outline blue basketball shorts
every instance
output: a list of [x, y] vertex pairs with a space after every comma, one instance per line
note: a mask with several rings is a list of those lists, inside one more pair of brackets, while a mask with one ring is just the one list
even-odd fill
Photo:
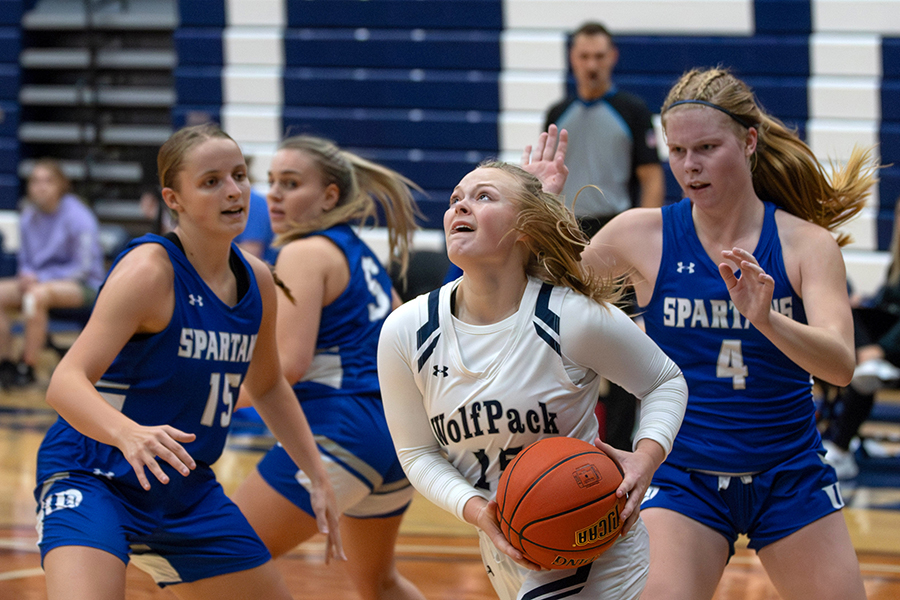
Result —
[[656, 472], [642, 502], [641, 509], [665, 508], [687, 516], [714, 529], [728, 540], [732, 555], [738, 534], [746, 534], [750, 540], [748, 546], [757, 551], [767, 545], [782, 539], [819, 519], [843, 508], [844, 504], [835, 472], [824, 461], [823, 454], [811, 449], [800, 453], [773, 468], [753, 475], [728, 477], [683, 469], [663, 463]]
[[[209, 467], [198, 466], [186, 479], [170, 472], [171, 483], [164, 485], [152, 478], [150, 491], [125, 487], [103, 477], [83, 472], [62, 473], [50, 478], [37, 487], [35, 494], [38, 501], [37, 517], [38, 543], [43, 559], [49, 551], [62, 546], [87, 546], [110, 553], [127, 564], [129, 560], [152, 576], [159, 586], [189, 582], [257, 567], [269, 561], [272, 557], [236, 505], [228, 499]], [[167, 506], [165, 498], [173, 499]]]
[[[345, 396], [338, 398], [305, 400], [302, 404], [333, 487], [341, 514], [357, 518], [385, 518], [404, 514], [413, 496], [413, 488], [406, 478], [395, 452], [379, 400], [363, 396]], [[258, 473], [276, 491], [309, 515], [313, 516], [309, 492], [310, 481], [291, 459], [281, 445], [277, 444], [263, 458], [257, 466]]]

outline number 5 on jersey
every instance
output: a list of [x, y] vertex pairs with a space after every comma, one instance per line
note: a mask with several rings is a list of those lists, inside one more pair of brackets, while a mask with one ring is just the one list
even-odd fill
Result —
[[239, 390], [241, 383], [241, 375], [236, 373], [210, 373], [210, 389], [207, 401], [201, 420], [203, 426], [210, 427], [214, 425], [217, 409], [220, 405], [219, 401], [221, 391], [221, 399], [225, 406], [219, 417], [219, 423], [221, 427], [229, 427], [235, 401], [235, 397]]

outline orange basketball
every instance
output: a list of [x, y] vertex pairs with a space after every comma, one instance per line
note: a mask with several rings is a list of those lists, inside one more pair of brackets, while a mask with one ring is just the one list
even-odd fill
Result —
[[543, 439], [524, 448], [508, 465], [500, 478], [496, 498], [501, 531], [509, 542], [531, 561], [548, 569], [576, 568], [593, 561], [611, 546], [619, 536], [622, 524], [620, 514], [627, 498], [617, 499], [615, 492], [624, 477], [618, 465], [606, 454], [591, 444], [574, 438], [557, 437]]

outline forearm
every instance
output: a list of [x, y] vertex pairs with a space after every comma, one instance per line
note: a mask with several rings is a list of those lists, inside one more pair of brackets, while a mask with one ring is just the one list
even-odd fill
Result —
[[438, 448], [435, 446], [418, 448], [398, 448], [398, 456], [405, 472], [416, 490], [431, 502], [469, 523], [476, 524], [465, 511], [470, 500], [484, 497], [459, 472], [456, 468], [443, 457]]
[[78, 431], [84, 435], [97, 441], [108, 445], [117, 446], [118, 441], [122, 439], [124, 431], [139, 426], [133, 420], [124, 415], [106, 400], [83, 374], [60, 365], [54, 372], [47, 390], [46, 401], [63, 418]]
[[758, 325], [754, 324], [778, 349], [799, 366], [814, 376], [836, 385], [843, 386], [849, 384], [855, 364], [855, 355], [852, 343], [847, 341], [839, 332], [821, 327], [815, 327], [798, 322], [771, 309], [767, 321]]

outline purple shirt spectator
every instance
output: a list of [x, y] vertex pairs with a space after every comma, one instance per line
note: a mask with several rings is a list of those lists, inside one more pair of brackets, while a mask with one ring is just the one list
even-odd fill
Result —
[[20, 248], [18, 254], [18, 270], [20, 275], [29, 274], [34, 276], [41, 282], [53, 280], [75, 280], [95, 289], [99, 288], [105, 273], [103, 253], [99, 243], [98, 222], [92, 211], [73, 195], [67, 194], [62, 198], [56, 212], [46, 213], [29, 204], [23, 209], [20, 221]]

